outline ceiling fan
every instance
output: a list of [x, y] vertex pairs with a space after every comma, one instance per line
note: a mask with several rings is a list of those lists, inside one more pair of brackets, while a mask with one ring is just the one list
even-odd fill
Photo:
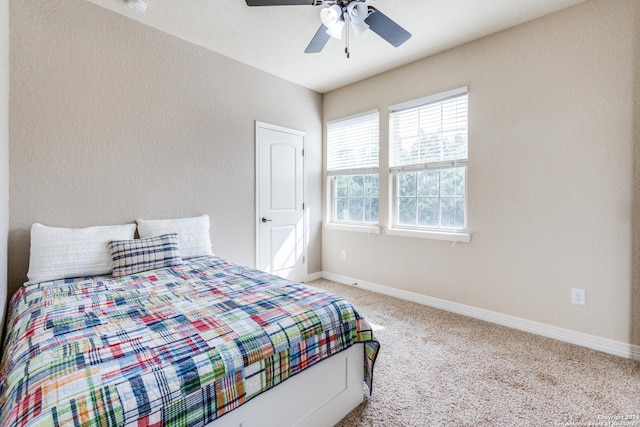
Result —
[[314, 6], [327, 5], [328, 7], [321, 9], [321, 25], [307, 47], [304, 53], [319, 53], [331, 37], [338, 39], [345, 37], [345, 54], [349, 59], [349, 27], [356, 36], [365, 31], [370, 29], [396, 48], [411, 38], [411, 34], [384, 14], [373, 7], [365, 4], [365, 0], [246, 0], [247, 6], [273, 6], [296, 5], [310, 5]]

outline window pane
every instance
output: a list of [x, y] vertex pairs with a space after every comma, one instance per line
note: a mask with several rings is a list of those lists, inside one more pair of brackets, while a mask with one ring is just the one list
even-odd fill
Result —
[[461, 229], [465, 227], [465, 202], [464, 198], [456, 198], [455, 205], [456, 213], [455, 215], [454, 228]]
[[434, 197], [439, 197], [440, 179], [440, 171], [422, 171], [417, 173], [417, 195], [423, 197], [427, 196]]
[[336, 176], [335, 179], [335, 197], [347, 197], [348, 195], [348, 178], [344, 176]]
[[439, 198], [435, 197], [429, 198], [418, 198], [418, 225], [422, 226], [431, 227], [439, 227]]
[[333, 199], [334, 209], [333, 221], [378, 223], [379, 201], [379, 178], [377, 174], [368, 174], [366, 175], [353, 175], [335, 176], [334, 181], [335, 195]]
[[353, 175], [349, 177], [349, 197], [363, 197], [363, 191], [364, 181], [362, 175]]
[[335, 203], [335, 220], [340, 221], [346, 221], [348, 218], [348, 199], [344, 198], [340, 199], [336, 199], [334, 203]]
[[407, 197], [411, 196], [415, 197], [416, 193], [416, 173], [398, 173], [398, 193], [399, 197]]
[[441, 177], [441, 196], [451, 196], [464, 197], [464, 178], [465, 172], [464, 168], [454, 168], [452, 169], [447, 169], [440, 171]]
[[362, 222], [364, 218], [364, 202], [362, 198], [349, 198], [349, 216], [348, 220], [354, 222]]
[[378, 212], [379, 208], [378, 206], [379, 202], [378, 198], [365, 198], [365, 204], [364, 221], [367, 222], [378, 223]]
[[398, 202], [399, 216], [399, 224], [404, 225], [416, 225], [416, 198], [399, 198]]
[[443, 198], [441, 201], [441, 226], [448, 228], [463, 228], [464, 224], [464, 199], [456, 198]]
[[379, 179], [378, 175], [364, 175], [364, 197], [379, 197]]
[[462, 229], [465, 225], [465, 167], [436, 170], [429, 170], [407, 173], [398, 173], [397, 177], [398, 211], [397, 225], [416, 225], [420, 227]]

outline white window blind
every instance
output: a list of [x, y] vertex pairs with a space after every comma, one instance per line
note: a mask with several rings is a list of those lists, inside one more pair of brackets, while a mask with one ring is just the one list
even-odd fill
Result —
[[430, 169], [435, 169], [444, 167], [465, 166], [467, 161], [467, 115], [467, 105], [468, 101], [467, 88], [465, 87], [407, 103], [394, 106], [390, 108], [390, 137], [392, 146], [390, 164], [391, 172]]
[[327, 159], [327, 172], [329, 176], [336, 175], [346, 175], [378, 173], [379, 159], [379, 131], [378, 126], [379, 122], [378, 111], [373, 111], [364, 114], [327, 123], [327, 144], [328, 148]]

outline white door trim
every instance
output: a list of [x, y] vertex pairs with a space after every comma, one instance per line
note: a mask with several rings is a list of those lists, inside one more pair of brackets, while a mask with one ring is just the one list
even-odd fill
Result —
[[[259, 145], [261, 142], [259, 136], [259, 129], [265, 129], [292, 134], [302, 137], [303, 143], [303, 153], [306, 153], [307, 134], [305, 132], [277, 125], [270, 124], [265, 122], [255, 121], [255, 216], [254, 226], [256, 243], [255, 250], [255, 264], [256, 268], [261, 265], [260, 252], [260, 229], [261, 221], [260, 204], [261, 200], [260, 187], [260, 174], [261, 170], [259, 152]], [[306, 201], [307, 189], [307, 172], [306, 155], [303, 155], [302, 165], [303, 169], [303, 189], [302, 187], [304, 208], [303, 211], [303, 262], [306, 271], [307, 265], [308, 233], [308, 223], [307, 216], [309, 207]], [[307, 270], [304, 274], [306, 277]]]

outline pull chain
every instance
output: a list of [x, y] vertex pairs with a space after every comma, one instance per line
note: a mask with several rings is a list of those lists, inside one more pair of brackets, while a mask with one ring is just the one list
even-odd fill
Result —
[[344, 8], [343, 17], [344, 17], [346, 33], [345, 36], [345, 53], [348, 60], [350, 58], [349, 43], [349, 35], [350, 31], [349, 22], [350, 18], [349, 14], [346, 10], [346, 8]]

